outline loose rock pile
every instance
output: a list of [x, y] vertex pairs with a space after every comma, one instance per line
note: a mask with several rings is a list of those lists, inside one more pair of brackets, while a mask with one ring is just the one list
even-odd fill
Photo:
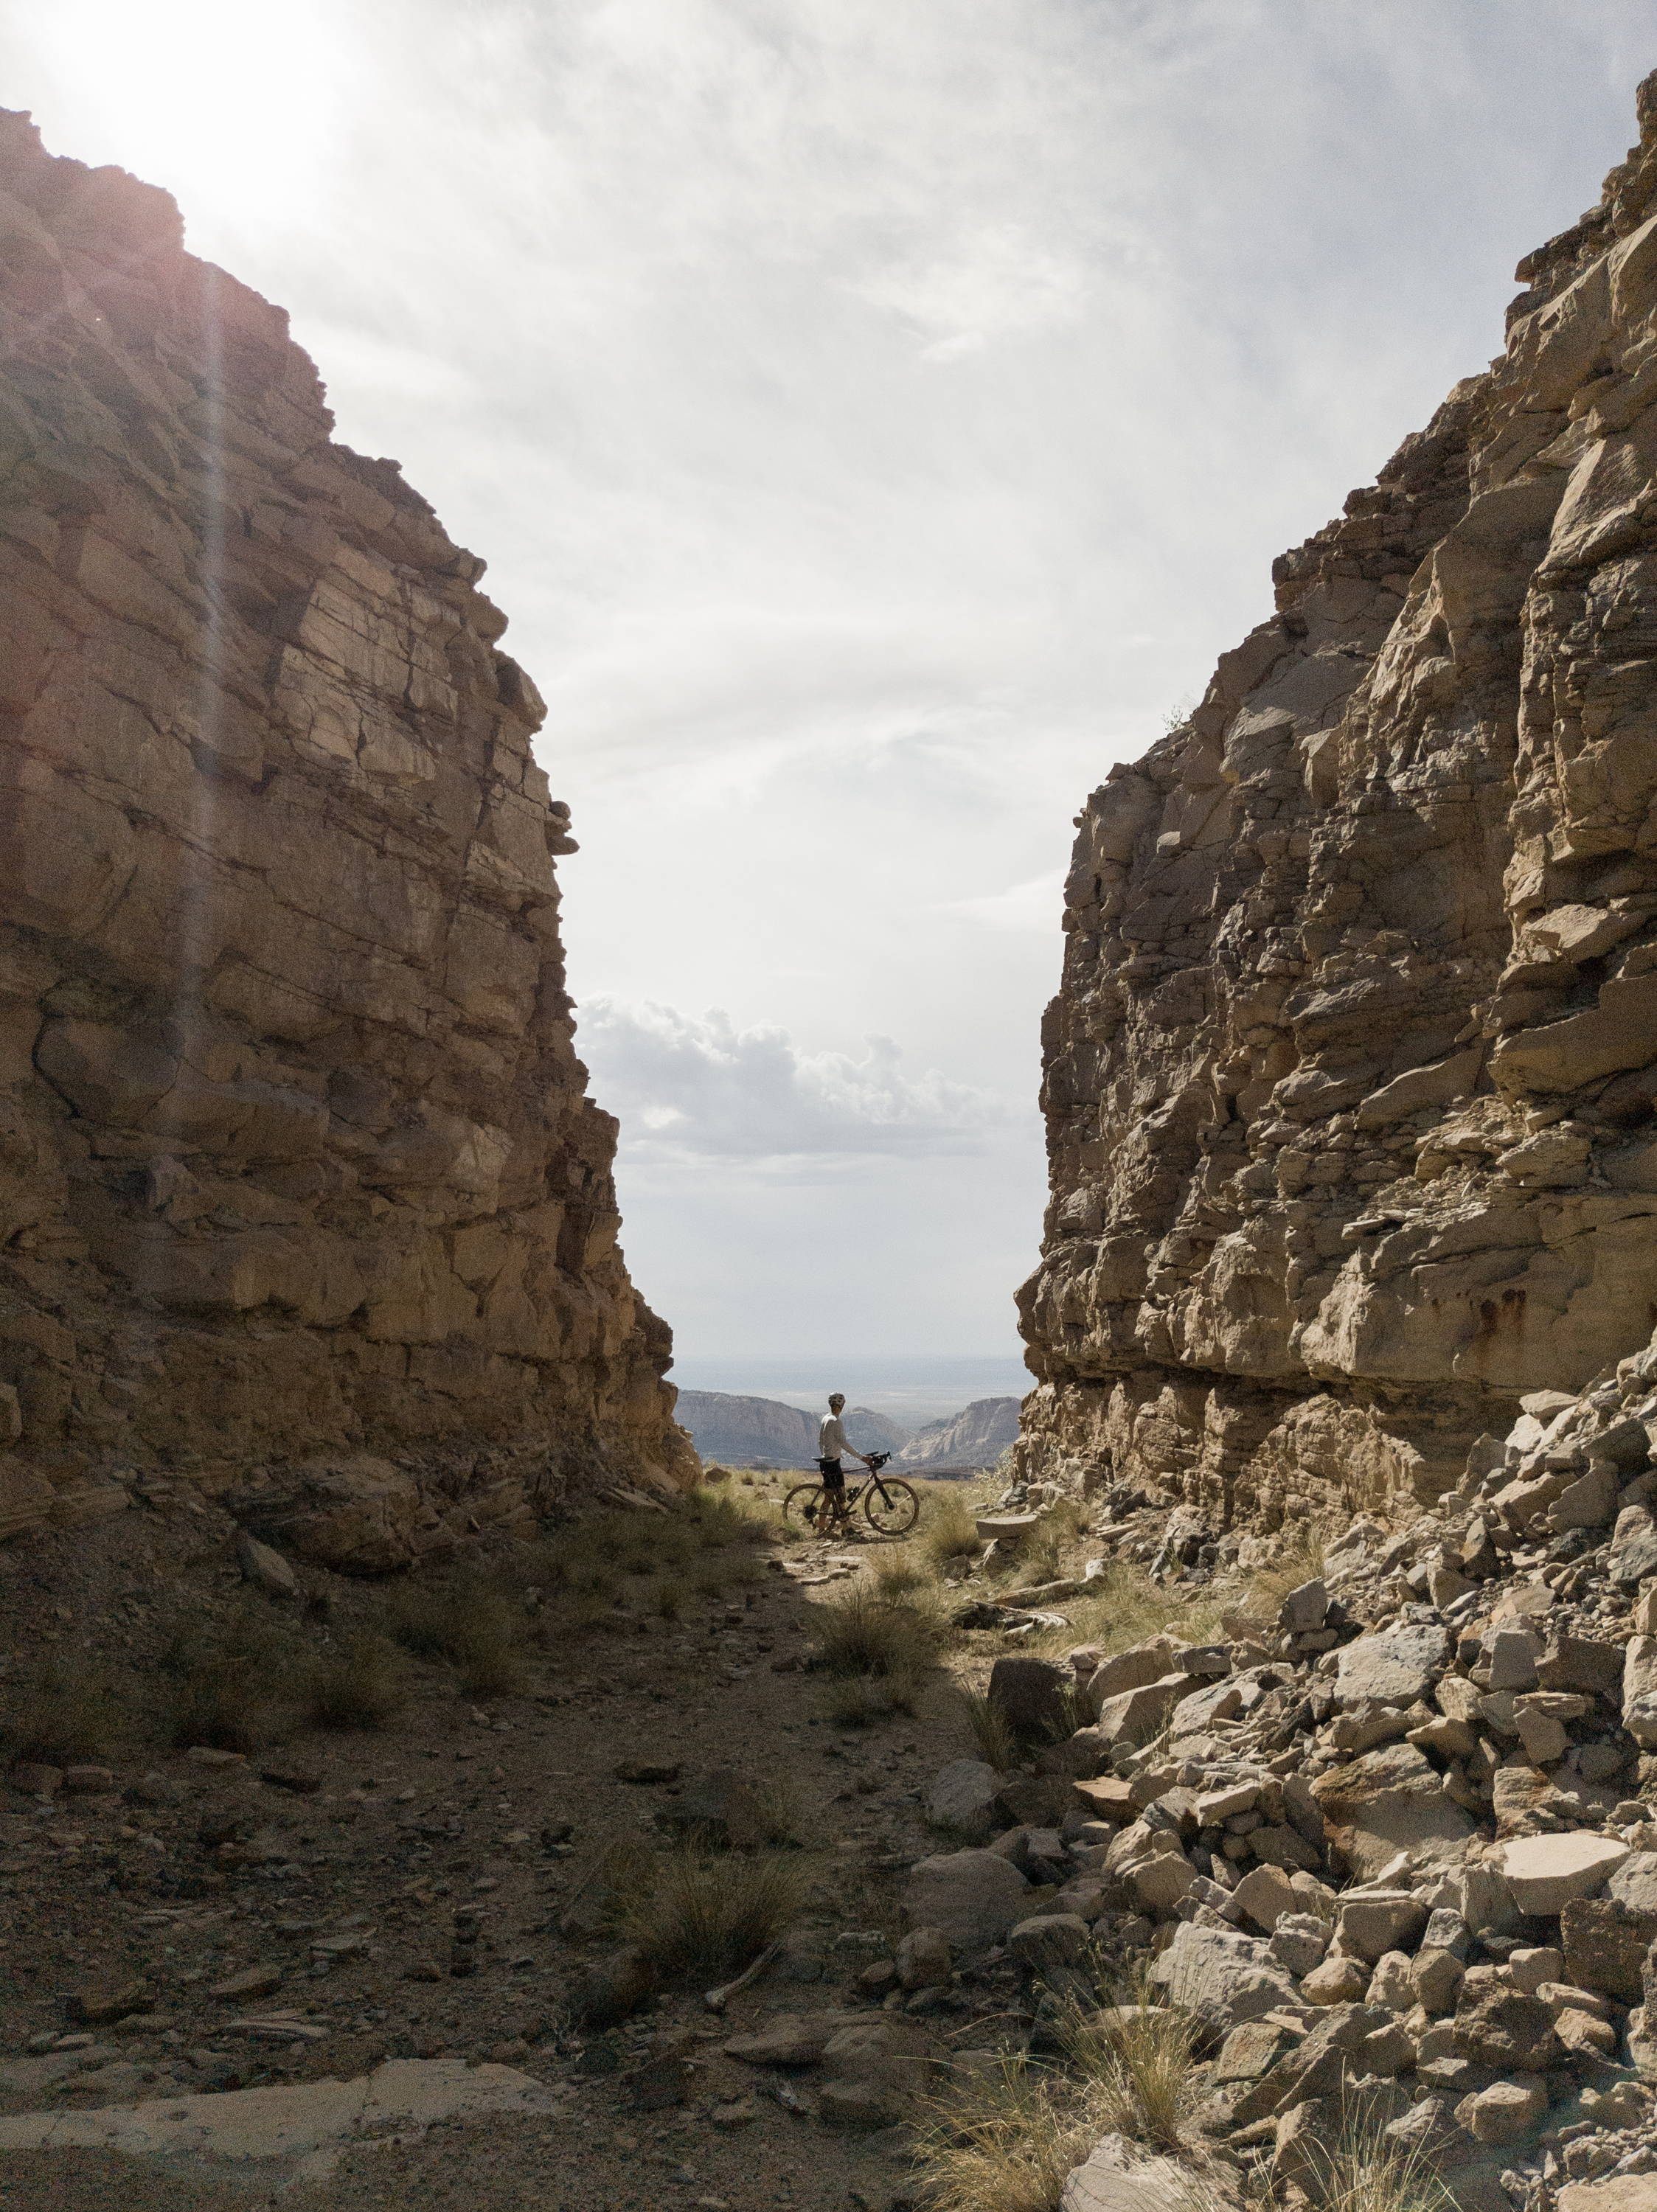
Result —
[[[1022, 1656], [997, 1662], [990, 1695], [1027, 1733], [1074, 1704], [1085, 1719], [1015, 1775], [958, 1760], [934, 1778], [928, 1809], [979, 1845], [915, 1869], [910, 1916], [966, 1942], [1000, 1944], [1040, 1985], [1035, 2015], [1099, 1996], [1090, 1961], [1100, 1943], [1203, 2022], [1209, 2078], [1202, 2127], [1228, 2154], [1273, 2158], [1276, 2188], [1319, 2198], [1329, 2151], [1359, 2110], [1397, 2146], [1426, 2151], [1462, 2205], [1593, 2212], [1598, 2177], [1652, 2177], [1604, 2199], [1607, 2212], [1657, 2204], [1657, 1343], [1575, 1396], [1536, 1393], [1506, 1439], [1480, 1438], [1454, 1498], [1400, 1534], [1361, 1518], [1329, 1547], [1321, 1573], [1286, 1595], [1272, 1632], [1228, 1616], [1225, 1641], [1193, 1645], [1167, 1633], [1106, 1658], [1083, 1646], [1063, 1666]], [[1143, 1549], [1167, 1515], [1128, 1497], [1118, 1541]]]

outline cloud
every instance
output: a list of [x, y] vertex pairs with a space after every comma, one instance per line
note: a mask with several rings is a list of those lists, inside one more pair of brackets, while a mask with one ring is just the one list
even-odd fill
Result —
[[764, 1024], [739, 1029], [718, 1009], [697, 1018], [655, 1003], [631, 1005], [600, 997], [582, 1011], [581, 1040], [600, 1098], [622, 1119], [624, 1149], [640, 1165], [716, 1158], [787, 1169], [804, 1163], [820, 1167], [874, 1155], [975, 1152], [1008, 1118], [1002, 1102], [932, 1070], [914, 1079], [901, 1071], [901, 1048], [890, 1038], [870, 1036], [861, 1059], [840, 1052], [804, 1053], [783, 1028]]

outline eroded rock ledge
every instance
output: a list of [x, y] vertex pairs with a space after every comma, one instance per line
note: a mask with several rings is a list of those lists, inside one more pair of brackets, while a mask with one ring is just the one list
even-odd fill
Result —
[[1275, 565], [1277, 612], [1222, 659], [1199, 708], [1135, 765], [1116, 767], [1081, 812], [1067, 895], [1065, 973], [1044, 1041], [1052, 1192], [1041, 1265], [1020, 1297], [1039, 1388], [1026, 1405], [1022, 1452], [1027, 1471], [1157, 1478], [1212, 1514], [1282, 1517], [1298, 1506], [1420, 1507], [1459, 1480], [1475, 1438], [1508, 1429], [1522, 1392], [1571, 1389], [1648, 1340], [1657, 1306], [1657, 78], [1639, 91], [1641, 138], [1588, 215], [1521, 264], [1504, 354], [1462, 385], [1334, 522]]
[[612, 1121], [586, 1097], [559, 950], [553, 855], [576, 849], [529, 745], [544, 712], [532, 684], [496, 644], [505, 619], [476, 588], [484, 563], [453, 544], [395, 466], [333, 444], [321, 385], [277, 308], [185, 250], [174, 203], [120, 172], [48, 157], [26, 117], [0, 113], [0, 1534], [76, 1521], [168, 1480], [223, 1494], [289, 1541], [378, 1567], [558, 1498], [571, 1481], [675, 1484], [695, 1472], [663, 1381], [670, 1337], [632, 1291], [616, 1246]]

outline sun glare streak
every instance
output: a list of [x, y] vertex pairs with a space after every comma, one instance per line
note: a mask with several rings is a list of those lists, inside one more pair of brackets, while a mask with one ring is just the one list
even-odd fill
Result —
[[113, 162], [171, 191], [183, 206], [197, 250], [212, 251], [214, 234], [302, 224], [314, 217], [339, 163], [360, 71], [338, 14], [314, 0], [285, 0], [278, 34], [269, 11], [211, 0], [58, 0], [8, 27], [9, 99], [32, 106], [50, 148], [94, 163]]

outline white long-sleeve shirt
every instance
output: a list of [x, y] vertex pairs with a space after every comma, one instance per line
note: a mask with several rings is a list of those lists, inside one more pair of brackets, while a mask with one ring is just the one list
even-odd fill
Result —
[[846, 1437], [841, 1418], [833, 1413], [824, 1416], [819, 1426], [819, 1457], [838, 1459], [852, 1449]]

